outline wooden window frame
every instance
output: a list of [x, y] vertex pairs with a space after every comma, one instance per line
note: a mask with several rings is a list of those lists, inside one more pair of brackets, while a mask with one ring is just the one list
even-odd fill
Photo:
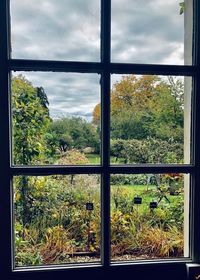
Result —
[[[185, 279], [187, 263], [200, 263], [200, 216], [199, 212], [200, 190], [200, 150], [198, 144], [200, 140], [200, 115], [198, 111], [200, 107], [200, 6], [199, 0], [193, 0], [193, 9], [194, 13], [193, 24], [193, 64], [189, 66], [166, 65], [111, 63], [111, 0], [101, 0], [101, 62], [79, 62], [18, 59], [12, 59], [10, 55], [11, 51], [10, 42], [10, 0], [0, 0], [0, 7], [0, 121], [0, 214], [0, 236], [1, 244], [0, 261], [1, 273], [8, 279], [53, 279], [57, 277], [69, 277], [86, 279], [83, 277], [112, 277], [114, 272], [117, 280], [129, 272], [134, 276], [139, 275], [141, 279]], [[32, 166], [23, 167], [11, 165], [11, 147], [10, 108], [10, 71], [39, 71], [93, 73], [101, 74], [101, 111], [102, 141], [101, 148], [102, 164], [98, 166]], [[101, 192], [102, 218], [102, 263], [98, 265], [87, 264], [77, 265], [44, 266], [24, 269], [13, 269], [13, 263], [12, 240], [13, 236], [12, 229], [12, 178], [16, 175], [36, 175], [69, 174], [93, 174], [101, 174], [102, 178]], [[193, 160], [191, 164], [175, 165], [118, 165], [114, 166], [110, 164], [109, 150], [110, 142], [110, 94], [111, 74], [134, 74], [191, 76], [193, 80], [192, 119], [192, 156]], [[190, 245], [191, 257], [186, 259], [145, 261], [141, 261], [129, 263], [124, 262], [114, 264], [110, 263], [110, 174], [121, 173], [125, 174], [154, 173], [174, 173], [190, 173], [192, 178], [190, 203], [191, 207], [190, 222], [191, 241]]]

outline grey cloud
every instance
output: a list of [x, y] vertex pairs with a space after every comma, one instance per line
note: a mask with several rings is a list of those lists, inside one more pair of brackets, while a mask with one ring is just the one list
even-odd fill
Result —
[[[12, 2], [11, 8], [12, 28], [12, 33], [13, 57], [18, 58], [43, 59], [80, 60], [98, 61], [100, 56], [99, 52], [100, 46], [100, 26], [99, 22], [100, 16], [99, 1], [87, 0], [72, 1], [66, 0], [60, 0], [58, 5], [57, 1], [53, 0], [44, 1], [40, 1], [39, 5], [36, 5], [35, 1], [33, 2], [26, 0], [17, 0]], [[25, 40], [22, 40], [22, 33]]]
[[[118, 0], [113, 0], [113, 10], [112, 17], [113, 15], [112, 28], [112, 55], [113, 61], [127, 62], [154, 63], [166, 63], [167, 57], [170, 62], [170, 54], [175, 50], [179, 53], [184, 41], [184, 16], [179, 16], [179, 1], [160, 1], [162, 0], [148, 1], [140, 0], [130, 1], [126, 0], [122, 2]], [[183, 63], [180, 57], [177, 57], [177, 63]], [[126, 57], [123, 55], [125, 51], [127, 53]], [[131, 52], [130, 50], [135, 50], [135, 52]]]
[[14, 74], [21, 74], [27, 78], [35, 87], [43, 87], [47, 95], [49, 102], [50, 115], [54, 118], [58, 116], [70, 115], [74, 115], [79, 116], [81, 111], [82, 117], [90, 116], [96, 104], [100, 102], [100, 91], [99, 80], [100, 76], [96, 74], [63, 73], [43, 72], [17, 72]]
[[[27, 0], [11, 0], [12, 34], [13, 58], [44, 59], [90, 61], [99, 61], [100, 57], [100, 0], [37, 0], [33, 1]], [[183, 59], [184, 17], [179, 15], [179, 0], [170, 0], [166, 1], [160, 0], [112, 0], [112, 61], [123, 62], [150, 63], [183, 63]], [[50, 112], [52, 117], [71, 115], [81, 116], [87, 118], [91, 118], [92, 111], [95, 105], [100, 102], [100, 87], [99, 82], [100, 76], [92, 74], [35, 72], [22, 73], [32, 82], [34, 86], [43, 86], [49, 98], [50, 108]]]

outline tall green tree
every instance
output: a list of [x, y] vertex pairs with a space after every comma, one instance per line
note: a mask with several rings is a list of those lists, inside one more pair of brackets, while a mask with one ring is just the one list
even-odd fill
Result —
[[[13, 78], [12, 81], [12, 110], [13, 144], [13, 154], [14, 164], [23, 165], [39, 164], [43, 162], [44, 158], [45, 144], [43, 136], [50, 122], [48, 106], [48, 100], [43, 88], [36, 88], [24, 77], [20, 75]], [[17, 207], [20, 213], [24, 227], [28, 223], [31, 215], [31, 206], [33, 202], [32, 195], [32, 190], [27, 176], [21, 176], [18, 183], [20, 196]]]
[[151, 116], [150, 121], [145, 124], [146, 128], [148, 125], [149, 135], [159, 139], [166, 140], [174, 140], [183, 143], [184, 135], [183, 136], [184, 116], [184, 86], [182, 81], [178, 79], [174, 79], [173, 77], [168, 77], [168, 80], [162, 81], [157, 85], [157, 90], [151, 100], [149, 104], [148, 113]]
[[14, 164], [27, 165], [29, 164], [40, 163], [44, 154], [45, 144], [43, 136], [46, 129], [50, 122], [49, 112], [48, 105], [48, 100], [43, 88], [36, 88], [27, 80], [22, 76], [17, 76], [12, 79], [12, 117], [13, 129], [14, 151]]

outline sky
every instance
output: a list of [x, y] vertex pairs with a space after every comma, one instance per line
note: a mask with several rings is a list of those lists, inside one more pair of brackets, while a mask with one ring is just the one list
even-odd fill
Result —
[[[100, 61], [100, 0], [11, 0], [11, 31], [12, 53], [12, 58], [29, 59], [59, 60], [78, 61]], [[184, 65], [184, 16], [179, 14], [179, 4], [180, 0], [112, 0], [111, 43], [111, 50], [112, 62], [137, 63], [175, 64]], [[35, 86], [41, 86], [44, 88], [49, 100], [49, 104], [50, 114], [52, 118], [59, 118], [63, 116], [80, 116], [90, 120], [95, 105], [100, 102], [100, 92], [99, 75], [95, 74], [27, 72], [21, 73]], [[119, 75], [112, 77], [112, 85], [115, 81], [120, 79]]]

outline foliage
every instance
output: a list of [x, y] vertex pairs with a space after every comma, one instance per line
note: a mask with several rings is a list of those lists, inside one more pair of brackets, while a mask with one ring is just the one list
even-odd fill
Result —
[[156, 140], [158, 139], [149, 138], [148, 139], [142, 140], [133, 139], [131, 140], [125, 140], [119, 139], [115, 140], [111, 140], [111, 149], [110, 151], [111, 155], [116, 157], [116, 162], [120, 158], [124, 158], [124, 163], [181, 163], [183, 160], [183, 145], [177, 142], [172, 141]]
[[60, 165], [68, 165], [81, 164], [89, 164], [89, 162], [86, 156], [78, 150], [74, 149], [72, 149], [62, 154], [61, 155], [57, 163]]
[[95, 125], [99, 125], [100, 121], [100, 117], [101, 113], [100, 108], [101, 110], [100, 104], [98, 104], [94, 107], [93, 114], [93, 120], [92, 120]]
[[92, 124], [87, 122], [83, 119], [78, 117], [74, 117], [70, 118], [65, 118], [52, 122], [48, 129], [48, 134], [54, 137], [47, 136], [47, 141], [49, 149], [53, 151], [51, 153], [52, 155], [56, 148], [60, 150], [60, 152], [65, 152], [70, 149], [73, 148], [82, 150], [87, 147], [93, 147], [97, 153], [100, 148], [100, 143], [99, 136], [96, 129]]
[[140, 258], [146, 257], [151, 258], [179, 257], [179, 256], [183, 255], [183, 234], [175, 227], [171, 227], [170, 230], [166, 231], [159, 227], [150, 227], [145, 225], [144, 223], [138, 228], [130, 215], [123, 215], [119, 212], [115, 212], [111, 219], [112, 225], [112, 231], [111, 238], [112, 242], [111, 246], [112, 250], [112, 257], [118, 256], [122, 256], [126, 254], [132, 255], [133, 257]]
[[23, 76], [15, 76], [12, 81], [12, 100], [13, 128], [14, 150], [14, 164], [24, 164], [26, 165], [35, 163], [39, 163], [44, 155], [44, 149], [45, 145], [44, 143], [43, 134], [50, 122], [47, 96], [42, 88], [34, 88], [31, 83], [26, 80]]
[[[49, 112], [48, 107], [48, 100], [43, 88], [34, 88], [32, 84], [26, 80], [23, 76], [19, 75], [14, 77], [12, 81], [12, 116], [14, 147], [13, 151], [14, 155], [14, 164], [28, 165], [35, 164], [40, 164], [44, 161], [45, 157], [45, 143], [43, 135], [48, 126], [50, 122]], [[23, 224], [26, 224], [28, 220], [30, 215], [30, 211], [29, 206], [31, 203], [30, 190], [28, 186], [28, 182], [26, 177], [22, 176], [19, 184], [20, 190], [21, 211], [23, 219]]]
[[120, 211], [116, 211], [112, 214], [111, 219], [111, 248], [112, 256], [121, 255], [121, 256], [127, 252], [131, 242], [131, 244], [132, 248], [136, 248], [138, 246], [136, 237], [136, 229], [133, 224], [131, 228], [130, 227], [130, 214], [123, 215]]
[[179, 3], [180, 9], [180, 15], [182, 15], [184, 13], [185, 9], [185, 2], [183, 1]]
[[158, 227], [154, 227], [150, 228], [143, 228], [140, 237], [142, 251], [149, 256], [158, 257], [177, 257], [183, 254], [183, 236], [179, 231], [178, 232], [176, 227], [172, 227], [169, 231], [164, 231]]
[[[168, 141], [171, 139], [175, 141], [183, 142], [183, 84], [181, 80], [170, 77], [167, 79], [161, 78], [157, 76], [149, 76], [147, 75], [139, 77], [132, 75], [122, 76], [122, 79], [114, 84], [111, 93], [111, 139], [136, 139], [140, 140], [149, 137]], [[93, 114], [93, 122], [97, 125], [100, 121], [100, 104], [97, 104], [94, 109]]]
[[[21, 265], [27, 263], [31, 265], [38, 261], [45, 264], [67, 262], [71, 260], [76, 252], [87, 252], [89, 247], [89, 252], [95, 252], [98, 256], [100, 248], [100, 196], [99, 177], [94, 175], [74, 175], [73, 179], [69, 176], [55, 175], [46, 177], [29, 177], [29, 186], [31, 190], [32, 205], [29, 205], [31, 215], [25, 227], [21, 225], [22, 215], [20, 208], [20, 194], [19, 187], [20, 177], [15, 178], [15, 215], [16, 219], [15, 230], [15, 238], [16, 260], [17, 265]], [[158, 191], [155, 185], [148, 186], [145, 184], [141, 187], [133, 183], [138, 176], [137, 182], [145, 182], [147, 178], [140, 175], [112, 175], [111, 183], [113, 179], [116, 185], [112, 187], [111, 198], [111, 220], [112, 228], [111, 232], [112, 242], [112, 256], [122, 256], [127, 253], [135, 257], [139, 257], [143, 255], [148, 255], [148, 257], [157, 257], [178, 256], [182, 255], [183, 245], [183, 197], [181, 192], [178, 196], [170, 197], [170, 204], [163, 200], [157, 209], [150, 211], [148, 202], [157, 200]], [[140, 196], [144, 199], [141, 206], [137, 208], [133, 203], [133, 197]], [[94, 239], [88, 248], [88, 226], [90, 223], [90, 232], [94, 233]], [[87, 202], [94, 202], [94, 210], [89, 214], [85, 207]], [[168, 185], [169, 179], [173, 177], [170, 174], [161, 179], [162, 183]], [[124, 186], [119, 183], [127, 181], [127, 185]], [[169, 197], [169, 190], [167, 193]]]
[[[29, 235], [29, 238], [27, 238], [28, 232], [27, 230], [23, 231], [23, 227], [19, 223], [15, 223], [15, 259], [16, 263], [20, 266], [38, 265], [42, 263], [43, 261], [42, 257], [34, 245], [35, 245], [32, 241], [32, 236]], [[25, 240], [25, 235], [26, 237], [27, 240]]]
[[[17, 264], [20, 265], [22, 256], [20, 255], [26, 251], [24, 246], [29, 244], [30, 251], [35, 248], [33, 256], [37, 247], [37, 251], [44, 263], [51, 263], [57, 260], [62, 256], [71, 254], [78, 251], [87, 251], [88, 222], [90, 225], [90, 230], [95, 232], [95, 238], [90, 245], [90, 251], [99, 251], [100, 229], [100, 191], [98, 179], [95, 175], [75, 175], [72, 180], [71, 176], [60, 176], [40, 177], [29, 177], [28, 180], [31, 191], [31, 199], [32, 203], [29, 205], [30, 213], [25, 226], [22, 225], [23, 215], [21, 211], [20, 191], [19, 189], [20, 177], [15, 178], [15, 215], [17, 223], [15, 226], [15, 237], [16, 259]], [[85, 207], [87, 202], [92, 202], [95, 206], [90, 216]]]
[[[101, 240], [101, 226], [100, 175], [82, 175], [72, 174], [70, 175], [36, 176], [15, 176], [14, 182], [15, 240], [15, 260], [17, 266], [70, 262], [77, 253], [93, 253], [99, 257]], [[183, 85], [181, 81], [172, 78], [162, 79], [157, 76], [139, 76], [130, 75], [124, 77], [113, 86], [111, 97], [111, 156], [123, 163], [182, 163], [183, 159]], [[183, 256], [183, 221], [184, 217], [183, 204], [183, 177], [179, 174], [152, 175], [136, 174], [124, 175], [117, 174], [111, 176], [111, 239], [112, 257], [128, 254], [136, 258], [146, 256], [154, 258], [158, 257]], [[51, 163], [61, 165], [86, 165], [90, 163], [88, 159], [100, 150], [100, 103], [95, 106], [92, 124], [80, 118], [66, 118], [58, 120], [50, 120], [47, 97], [43, 88], [36, 88], [22, 76], [18, 76], [13, 79], [13, 111], [14, 163], [29, 165], [34, 164]], [[158, 202], [158, 208], [153, 210], [149, 209], [149, 204], [152, 200]], [[142, 205], [138, 206], [133, 203], [136, 196], [142, 197]], [[93, 203], [94, 210], [86, 210], [86, 203]]]
[[111, 176], [110, 181], [111, 185], [146, 185], [148, 182], [148, 176], [144, 174], [132, 174], [128, 175], [116, 174]]
[[45, 241], [41, 249], [41, 253], [46, 264], [51, 263], [64, 254], [64, 252], [69, 255], [69, 252], [73, 252], [75, 249], [75, 245], [73, 244], [73, 240], [70, 240], [70, 236], [67, 230], [63, 228], [63, 226], [62, 225], [58, 225], [47, 229], [45, 236]]
[[[184, 211], [183, 204], [183, 195], [180, 194], [175, 197], [170, 197], [170, 204], [163, 200], [158, 206], [158, 208], [153, 210], [149, 209], [149, 203], [152, 201], [157, 201], [158, 197], [157, 196], [158, 192], [156, 188], [145, 189], [145, 187], [136, 186], [132, 189], [131, 185], [123, 186], [112, 186], [111, 199], [112, 197], [111, 226], [111, 237], [112, 257], [127, 255], [127, 254], [133, 258], [152, 258], [177, 257], [183, 255], [183, 215]], [[142, 204], [138, 206], [133, 204], [133, 198], [137, 196], [142, 197]], [[169, 197], [169, 190], [166, 195]]]

